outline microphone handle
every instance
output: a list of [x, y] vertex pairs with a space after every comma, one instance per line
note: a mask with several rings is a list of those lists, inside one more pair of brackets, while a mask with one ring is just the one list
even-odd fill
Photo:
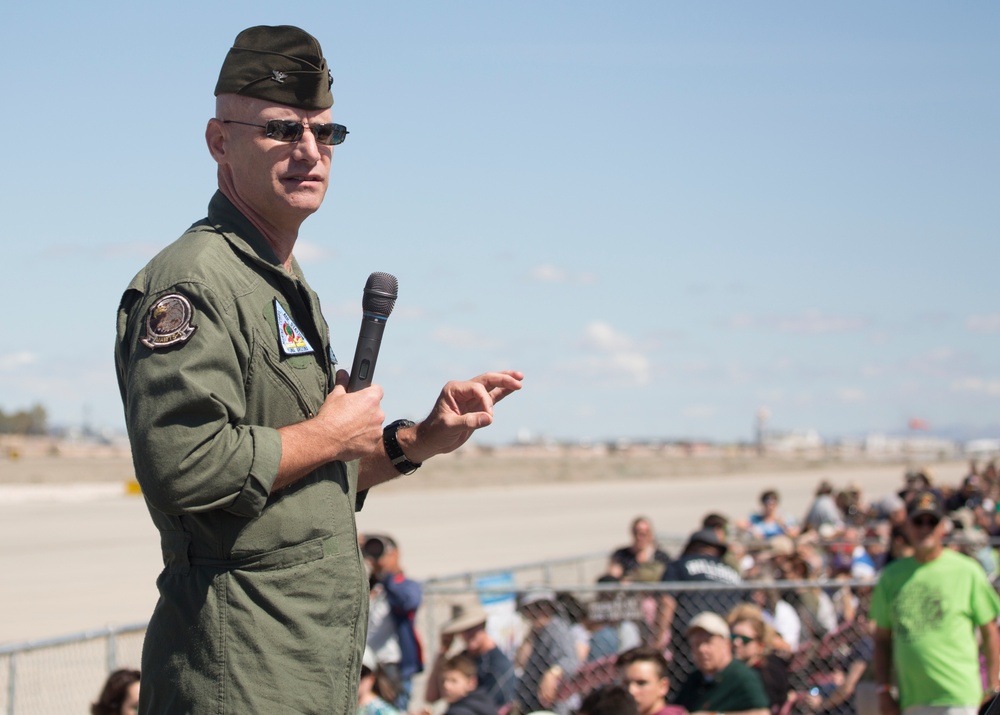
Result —
[[388, 316], [381, 316], [369, 313], [364, 313], [348, 385], [347, 392], [354, 392], [370, 386], [372, 381], [383, 332]]

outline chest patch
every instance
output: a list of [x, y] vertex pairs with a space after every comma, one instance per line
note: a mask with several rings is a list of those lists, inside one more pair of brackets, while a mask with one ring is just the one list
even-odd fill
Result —
[[313, 348], [276, 298], [274, 301], [279, 343], [285, 355], [299, 355], [313, 353]]
[[179, 294], [170, 294], [161, 298], [151, 306], [145, 320], [145, 336], [139, 339], [142, 344], [152, 349], [164, 348], [173, 345], [185, 342], [192, 336], [197, 327], [191, 323], [194, 313], [193, 306], [186, 296]]

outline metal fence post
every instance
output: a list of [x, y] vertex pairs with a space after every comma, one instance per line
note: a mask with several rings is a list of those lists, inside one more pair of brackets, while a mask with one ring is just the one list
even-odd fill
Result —
[[8, 686], [8, 715], [14, 715], [15, 711], [16, 689], [16, 675], [17, 669], [16, 665], [17, 659], [17, 652], [9, 654], [9, 671], [8, 675], [9, 679]]
[[106, 654], [106, 660], [108, 673], [113, 672], [116, 668], [116, 635], [114, 630], [109, 628], [107, 639]]

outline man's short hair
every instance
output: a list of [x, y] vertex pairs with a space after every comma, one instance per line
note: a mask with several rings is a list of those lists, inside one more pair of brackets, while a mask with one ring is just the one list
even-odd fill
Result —
[[724, 516], [718, 513], [708, 513], [703, 519], [701, 528], [726, 530], [728, 527], [728, 519]]
[[662, 652], [654, 648], [646, 646], [640, 646], [626, 651], [620, 654], [616, 660], [616, 664], [619, 669], [624, 669], [637, 662], [648, 662], [653, 664], [657, 668], [658, 672], [659, 678], [663, 678], [668, 677], [668, 663]]
[[641, 523], [645, 523], [648, 525], [652, 526], [651, 520], [647, 517], [643, 515], [639, 515], [632, 520], [630, 528], [633, 530]]
[[577, 711], [578, 715], [638, 715], [638, 708], [636, 702], [627, 689], [620, 685], [607, 685], [599, 687], [592, 691], [585, 697]]
[[452, 671], [456, 671], [469, 678], [473, 678], [477, 676], [477, 671], [475, 663], [472, 659], [467, 656], [462, 654], [458, 654], [447, 659], [443, 665], [442, 672]]

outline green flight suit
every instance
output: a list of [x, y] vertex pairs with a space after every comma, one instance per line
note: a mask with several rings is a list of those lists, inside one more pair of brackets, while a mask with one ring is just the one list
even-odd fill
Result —
[[165, 568], [157, 580], [160, 596], [147, 630], [142, 659], [141, 713], [275, 714], [280, 713], [354, 713], [367, 622], [368, 590], [365, 569], [359, 553], [354, 516], [364, 497], [357, 494], [357, 463], [329, 463], [285, 490], [271, 494], [282, 453], [278, 428], [314, 417], [333, 385], [335, 368], [326, 325], [315, 293], [306, 284], [296, 262], [291, 275], [282, 268], [266, 240], [220, 192], [215, 194], [204, 219], [156, 256], [133, 280], [122, 297], [117, 320], [116, 365], [137, 478], [161, 540]]

